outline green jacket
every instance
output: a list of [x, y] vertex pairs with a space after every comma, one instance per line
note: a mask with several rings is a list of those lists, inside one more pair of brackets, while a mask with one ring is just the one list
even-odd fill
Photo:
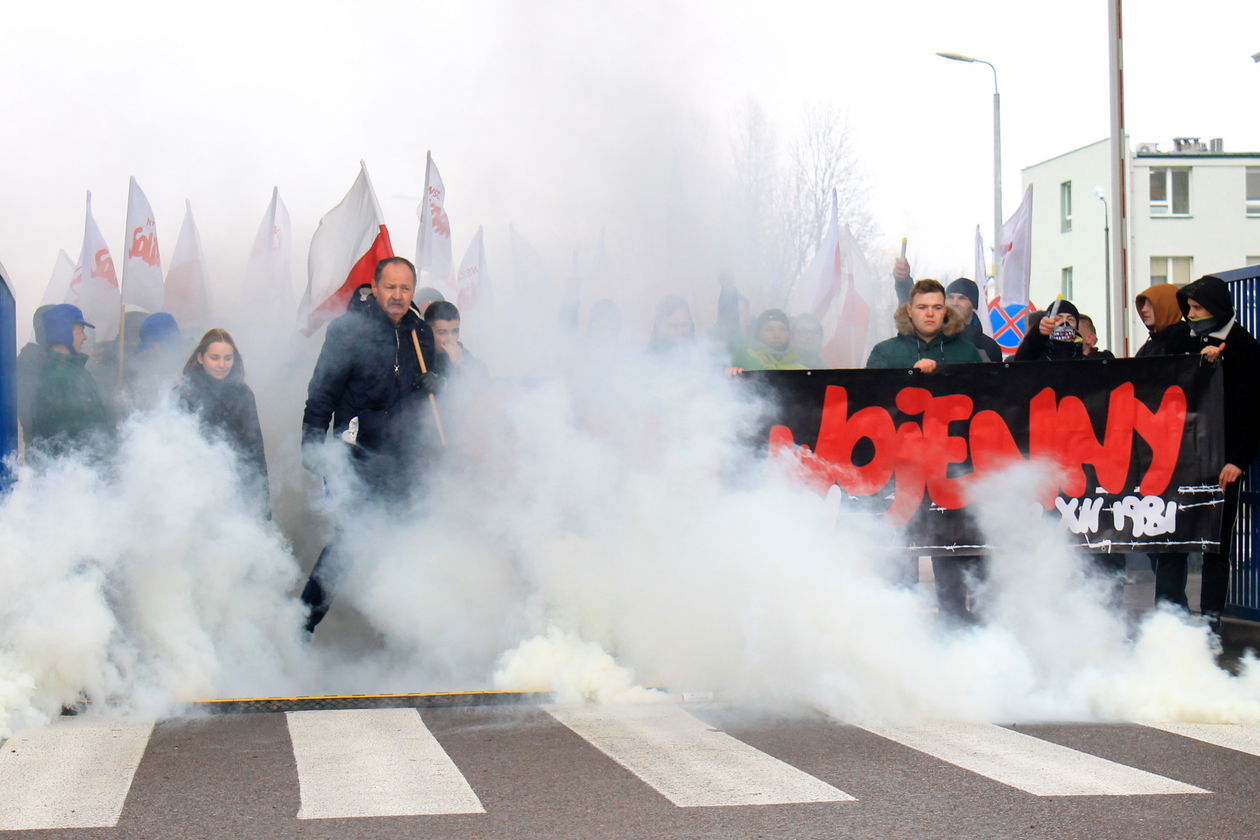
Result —
[[85, 367], [88, 357], [81, 353], [61, 354], [49, 348], [32, 401], [30, 438], [27, 444], [49, 455], [60, 455], [70, 451], [104, 443], [113, 435], [113, 422], [97, 390], [95, 382]]
[[866, 365], [867, 368], [911, 368], [921, 359], [931, 359], [944, 364], [979, 363], [983, 361], [975, 346], [963, 336], [965, 326], [956, 310], [947, 309], [943, 330], [929, 342], [925, 342], [915, 333], [909, 315], [908, 304], [903, 304], [896, 312], [894, 320], [898, 328], [898, 335], [874, 345]]

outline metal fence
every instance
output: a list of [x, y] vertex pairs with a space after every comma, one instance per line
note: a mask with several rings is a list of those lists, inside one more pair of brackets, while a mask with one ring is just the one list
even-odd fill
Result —
[[[1260, 567], [1255, 550], [1260, 538], [1260, 459], [1248, 466], [1241, 493], [1232, 551], [1230, 588], [1226, 614], [1260, 622]], [[1236, 308], [1236, 318], [1253, 335], [1260, 335], [1260, 266], [1251, 269], [1219, 274], [1229, 285]]]

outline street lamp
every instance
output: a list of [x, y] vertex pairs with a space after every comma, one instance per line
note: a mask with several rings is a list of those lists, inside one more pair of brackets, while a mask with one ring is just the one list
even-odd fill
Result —
[[1105, 290], [1107, 329], [1108, 348], [1112, 347], [1115, 343], [1112, 334], [1112, 305], [1111, 282], [1109, 210], [1103, 186], [1096, 186], [1095, 195], [1102, 202], [1104, 209], [1104, 242]]
[[993, 73], [994, 84], [993, 105], [994, 153], [994, 232], [992, 246], [994, 250], [994, 272], [996, 281], [1000, 267], [999, 239], [1002, 222], [1001, 167], [1000, 112], [1000, 101], [996, 70], [993, 64], [985, 60], [951, 52], [937, 52], [936, 55], [951, 60], [970, 63], [980, 63], [989, 66]]

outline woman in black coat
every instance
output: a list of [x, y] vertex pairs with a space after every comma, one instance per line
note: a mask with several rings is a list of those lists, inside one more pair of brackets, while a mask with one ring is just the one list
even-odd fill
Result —
[[225, 330], [217, 328], [208, 331], [202, 338], [184, 366], [182, 379], [177, 391], [180, 407], [198, 417], [204, 433], [227, 441], [237, 453], [242, 471], [242, 485], [258, 492], [265, 509], [269, 511], [268, 477], [263, 441], [254, 394], [244, 380], [244, 364], [232, 336]]

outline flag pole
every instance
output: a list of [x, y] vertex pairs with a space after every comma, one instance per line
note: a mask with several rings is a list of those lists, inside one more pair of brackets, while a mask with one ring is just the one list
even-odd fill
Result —
[[[120, 300], [119, 314], [118, 357], [117, 387], [120, 394], [124, 386], [124, 369], [126, 330], [125, 309], [125, 304]], [[122, 283], [120, 283], [120, 293], [121, 291]]]
[[421, 263], [427, 249], [429, 234], [428, 228], [432, 225], [431, 215], [426, 225], [426, 215], [429, 211], [429, 196], [431, 161], [431, 150], [426, 150], [426, 160], [421, 201], [421, 211], [419, 237], [416, 258], [416, 270], [417, 276], [422, 269]]
[[[444, 447], [447, 443], [435, 395], [429, 392], [428, 396], [434, 419], [436, 429], [441, 443]], [[412, 341], [422, 376], [428, 373], [416, 331], [414, 328], [411, 332]]]

